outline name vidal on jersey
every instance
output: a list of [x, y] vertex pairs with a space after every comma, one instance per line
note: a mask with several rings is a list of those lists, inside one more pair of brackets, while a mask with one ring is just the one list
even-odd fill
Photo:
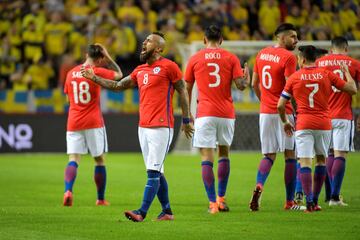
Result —
[[339, 66], [343, 63], [348, 66], [351, 66], [352, 61], [350, 60], [321, 60], [323, 61], [319, 61], [318, 64], [319, 67], [332, 66]]
[[83, 78], [83, 75], [82, 77], [81, 72], [77, 71], [78, 72], [73, 71], [75, 72], [72, 72], [72, 78]]
[[272, 62], [279, 63], [280, 59], [281, 58], [277, 55], [267, 54], [262, 53], [260, 56], [260, 60], [270, 61]]
[[205, 59], [221, 59], [221, 54], [219, 53], [205, 53]]
[[300, 80], [318, 80], [323, 79], [323, 77], [322, 73], [315, 73], [313, 74], [301, 74]]

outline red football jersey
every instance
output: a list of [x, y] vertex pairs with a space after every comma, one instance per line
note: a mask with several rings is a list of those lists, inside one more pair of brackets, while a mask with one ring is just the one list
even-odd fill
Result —
[[332, 90], [332, 85], [340, 89], [343, 88], [346, 82], [332, 72], [322, 68], [314, 67], [305, 67], [296, 72], [288, 79], [285, 87], [282, 96], [289, 99], [292, 95], [295, 100], [297, 105], [297, 111], [296, 130], [310, 129], [317, 130], [331, 130], [331, 123], [328, 105], [330, 94]]
[[[341, 54], [329, 54], [331, 55], [324, 56], [320, 58], [316, 61], [316, 65], [327, 69], [338, 75], [341, 78], [345, 80], [345, 77], [343, 73], [340, 69], [340, 63], [344, 63], [348, 66], [350, 74], [354, 80], [360, 82], [360, 62], [348, 56]], [[332, 119], [344, 119], [353, 120], [353, 115], [351, 106], [352, 100], [352, 96], [344, 92], [342, 92], [334, 87], [329, 100], [330, 115]]]
[[173, 84], [182, 79], [182, 75], [181, 71], [175, 62], [172, 61], [165, 58], [161, 58], [150, 65], [146, 64], [139, 65], [131, 74], [131, 79], [136, 82], [139, 89], [140, 100], [139, 107], [139, 111], [140, 117], [139, 122], [139, 126], [148, 128], [155, 127], [174, 127], [174, 121], [172, 101], [174, 90]]
[[[253, 72], [258, 74], [261, 93], [260, 109], [260, 113], [277, 114], [277, 104], [282, 91], [286, 83], [286, 77], [288, 77], [296, 71], [297, 60], [294, 54], [284, 48], [272, 46], [262, 49], [258, 54], [255, 63]], [[286, 106], [286, 113], [289, 114], [293, 113], [292, 108], [290, 101]]]
[[[104, 123], [100, 107], [100, 101], [101, 87], [92, 81], [85, 78], [81, 75], [80, 69], [82, 65], [78, 65], [69, 71], [67, 75], [66, 80], [64, 87], [64, 91], [68, 96], [69, 101], [70, 105], [68, 116], [67, 129], [69, 131], [77, 131], [86, 129], [99, 128], [104, 126]], [[113, 80], [115, 76], [115, 72], [107, 69], [97, 67], [93, 67], [95, 74], [99, 76], [104, 78]]]
[[198, 103], [196, 117], [214, 116], [215, 117], [228, 118], [235, 119], [235, 114], [231, 92], [231, 85], [234, 78], [243, 77], [243, 72], [238, 58], [233, 54], [221, 48], [207, 48], [200, 51], [191, 57], [188, 63], [185, 75], [185, 81], [193, 83], [195, 80], [198, 88]]

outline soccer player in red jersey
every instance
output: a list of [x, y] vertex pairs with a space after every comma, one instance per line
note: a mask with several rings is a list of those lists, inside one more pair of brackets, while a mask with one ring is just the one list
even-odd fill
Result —
[[[345, 171], [346, 154], [350, 151], [354, 151], [354, 145], [353, 141], [355, 128], [353, 119], [354, 119], [351, 106], [352, 98], [349, 94], [342, 92], [334, 87], [329, 100], [329, 106], [332, 125], [332, 143], [330, 147], [330, 153], [327, 159], [327, 173], [331, 187], [331, 192], [329, 204], [331, 206], [348, 206], [339, 197], [341, 186]], [[360, 62], [348, 56], [347, 57], [348, 43], [344, 37], [335, 37], [331, 42], [331, 54], [325, 56], [319, 59], [317, 59], [316, 64], [318, 67], [322, 67], [331, 71], [339, 76], [340, 78], [345, 79], [344, 75], [340, 68], [340, 64], [344, 63], [348, 66], [350, 74], [354, 79], [355, 81], [360, 82]]]
[[[191, 57], [188, 63], [185, 75], [190, 102], [194, 83], [196, 82], [198, 90], [197, 109], [196, 117], [194, 125], [195, 129], [193, 141], [193, 146], [200, 149], [202, 164], [202, 177], [209, 201], [209, 213], [213, 214], [219, 211], [230, 211], [225, 201], [225, 196], [230, 170], [229, 149], [233, 139], [234, 131], [235, 113], [231, 93], [231, 86], [234, 81], [238, 89], [244, 90], [250, 81], [247, 67], [244, 74], [241, 68], [240, 62], [237, 56], [225, 50], [220, 48], [223, 39], [220, 28], [214, 25], [210, 25], [205, 31], [204, 44], [207, 46]], [[214, 151], [218, 146], [218, 196], [216, 196], [214, 175], [213, 171]]]
[[182, 79], [182, 73], [176, 63], [160, 56], [165, 46], [165, 40], [163, 34], [158, 32], [154, 32], [145, 39], [140, 56], [140, 60], [146, 63], [136, 67], [132, 73], [118, 82], [109, 80], [97, 75], [90, 69], [83, 68], [82, 71], [83, 76], [106, 88], [119, 91], [124, 89], [138, 87], [140, 96], [139, 112], [140, 116], [138, 132], [139, 140], [144, 160], [146, 166], [148, 179], [145, 187], [142, 205], [138, 210], [129, 211], [125, 211], [125, 216], [129, 219], [135, 222], [139, 222], [143, 221], [156, 194], [162, 206], [162, 211], [156, 220], [173, 220], [174, 218], [169, 202], [167, 182], [164, 175], [164, 161], [173, 137], [174, 118], [173, 113], [172, 100], [174, 89], [179, 93], [183, 119], [182, 129], [187, 137], [191, 138], [193, 132], [193, 128], [190, 119], [189, 100], [186, 92], [185, 83]]
[[[67, 133], [66, 137], [67, 145], [67, 153], [69, 156], [69, 161], [65, 171], [65, 183], [64, 206], [71, 206], [73, 198], [72, 193], [73, 186], [77, 173], [77, 168], [82, 154], [86, 154], [89, 150], [92, 156], [95, 160], [95, 169], [94, 178], [97, 188], [98, 197], [96, 205], [109, 205], [104, 197], [106, 184], [106, 170], [104, 162], [104, 153], [107, 152], [107, 143], [106, 132], [100, 106], [100, 101], [101, 87], [89, 80], [85, 78], [81, 75], [80, 69], [82, 65], [92, 66], [95, 72], [102, 77], [114, 80], [118, 80], [122, 78], [122, 73], [118, 65], [112, 60], [107, 51], [101, 44], [88, 46], [86, 61], [81, 65], [76, 66], [68, 72], [64, 87], [64, 91], [68, 96], [70, 104], [67, 126]], [[108, 63], [109, 69], [100, 67]]]
[[[285, 167], [284, 176], [286, 191], [286, 203], [284, 208], [288, 210], [298, 210], [301, 208], [294, 203], [294, 196], [296, 181], [296, 170], [295, 143], [294, 138], [286, 135], [282, 127], [281, 121], [277, 113], [277, 103], [287, 79], [292, 74], [296, 71], [296, 57], [291, 51], [295, 49], [298, 40], [295, 28], [292, 24], [284, 23], [277, 28], [274, 34], [277, 40], [277, 45], [264, 48], [257, 55], [254, 67], [252, 81], [252, 86], [260, 102], [260, 116], [259, 120], [261, 147], [264, 156], [259, 165], [257, 175], [257, 181], [255, 189], [249, 205], [251, 211], [255, 211], [259, 210], [260, 198], [266, 180], [269, 174], [276, 157], [276, 152], [284, 152], [285, 160]], [[291, 122], [294, 123], [293, 110], [289, 102], [286, 106], [286, 113]]]
[[[284, 130], [289, 136], [293, 135], [294, 124], [290, 122], [286, 112], [286, 103], [293, 97], [297, 105], [297, 117], [295, 135], [297, 150], [297, 155], [300, 160], [301, 167], [300, 172], [300, 176], [303, 189], [306, 196], [306, 212], [322, 210], [318, 205], [318, 198], [325, 178], [326, 172], [325, 159], [328, 153], [331, 137], [331, 120], [329, 112], [329, 98], [333, 86], [351, 95], [357, 92], [356, 85], [350, 74], [348, 67], [345, 63], [340, 64], [340, 70], [347, 80], [346, 82], [332, 72], [322, 68], [316, 67], [315, 63], [316, 57], [316, 48], [312, 45], [299, 47], [299, 54], [298, 61], [301, 69], [293, 74], [287, 81], [286, 85], [282, 93], [277, 106], [281, 120], [284, 126]], [[314, 174], [314, 184], [312, 181], [311, 167], [314, 154], [316, 155], [316, 160]]]

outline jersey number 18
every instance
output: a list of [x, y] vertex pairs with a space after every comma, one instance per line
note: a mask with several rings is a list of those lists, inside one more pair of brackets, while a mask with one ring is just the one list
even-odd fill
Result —
[[91, 98], [90, 92], [89, 91], [90, 87], [88, 82], [84, 81], [79, 82], [79, 83], [75, 81], [71, 81], [71, 82], [73, 89], [74, 100], [75, 104], [78, 104], [79, 102], [83, 104], [86, 104], [90, 102]]

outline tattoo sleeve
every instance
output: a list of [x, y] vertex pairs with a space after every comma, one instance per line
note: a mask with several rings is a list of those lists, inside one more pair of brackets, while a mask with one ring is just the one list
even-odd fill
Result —
[[111, 70], [113, 70], [119, 74], [119, 78], [117, 79], [114, 80], [120, 80], [122, 78], [123, 74], [120, 67], [119, 66], [113, 59], [109, 59], [108, 68]]
[[248, 85], [246, 77], [242, 77], [244, 78], [237, 78], [234, 80], [236, 87], [240, 90], [244, 90]]
[[107, 79], [105, 79], [96, 75], [95, 76], [92, 80], [96, 83], [105, 88], [108, 89], [116, 91], [121, 91], [126, 89], [135, 87], [136, 85], [132, 79], [131, 79], [130, 75], [124, 78], [119, 81], [115, 81]]
[[190, 117], [189, 97], [186, 89], [184, 80], [178, 80], [174, 85], [175, 90], [179, 93], [180, 98], [180, 102], [182, 110], [182, 116], [187, 118]]

